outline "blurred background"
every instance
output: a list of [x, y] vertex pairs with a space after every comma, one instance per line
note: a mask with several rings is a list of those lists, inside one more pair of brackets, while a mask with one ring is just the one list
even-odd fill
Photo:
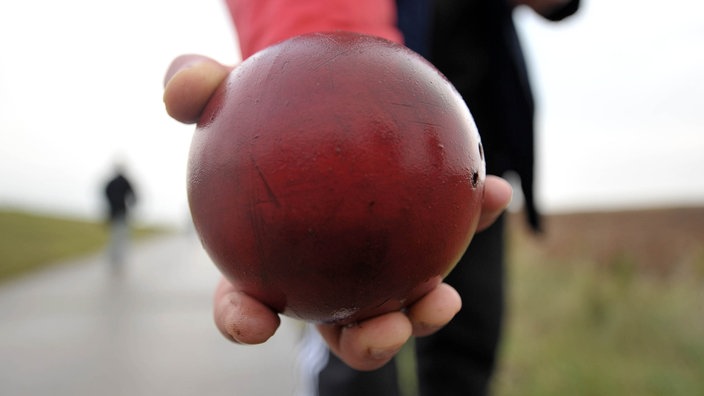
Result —
[[[57, 4], [48, 0], [28, 3], [3, 3], [0, 15], [0, 173], [0, 204], [93, 217], [99, 214], [101, 201], [97, 189], [117, 158], [127, 165], [143, 196], [138, 215], [145, 220], [182, 223], [187, 214], [185, 198], [185, 163], [192, 127], [178, 124], [165, 115], [161, 98], [164, 73], [173, 57], [185, 53], [204, 53], [226, 63], [237, 63], [237, 42], [221, 1], [124, 1], [108, 6], [77, 0]], [[701, 109], [704, 92], [704, 51], [700, 50], [704, 27], [700, 20], [704, 6], [693, 0], [674, 0], [665, 6], [660, 2], [645, 0], [635, 10], [626, 2], [586, 1], [583, 9], [566, 23], [548, 25], [525, 9], [515, 15], [520, 23], [538, 103], [538, 198], [543, 209], [550, 212], [600, 208], [617, 208], [701, 203], [704, 199], [704, 182], [699, 174], [704, 167], [704, 139], [700, 135], [704, 119]]]
[[145, 221], [182, 224], [188, 215], [185, 197], [185, 165], [192, 127], [182, 125], [170, 119], [164, 110], [162, 99], [164, 73], [174, 57], [186, 53], [208, 54], [226, 63], [235, 63], [238, 50], [224, 4], [218, 0], [202, 1], [123, 1], [108, 5], [81, 0], [72, 0], [62, 4], [46, 1], [29, 4], [3, 3], [0, 7], [0, 26], [2, 58], [0, 65], [0, 181], [0, 205], [62, 213], [91, 218], [103, 217], [102, 183], [111, 175], [115, 161], [124, 163], [141, 196], [137, 217]]
[[[703, 5], [695, 0], [643, 1], [634, 4], [621, 1], [586, 1], [578, 14], [566, 22], [550, 25], [526, 9], [515, 12], [524, 44], [538, 107], [537, 203], [548, 215], [547, 234], [540, 238], [527, 237], [519, 223], [512, 224], [512, 256], [510, 316], [503, 362], [497, 384], [499, 394], [565, 394], [581, 388], [587, 394], [704, 394], [704, 344], [701, 339], [704, 313], [704, 135], [704, 49]], [[76, 223], [101, 223], [104, 217], [102, 189], [116, 162], [123, 163], [140, 199], [135, 216], [147, 236], [188, 227], [189, 217], [185, 193], [185, 169], [192, 128], [169, 119], [161, 100], [164, 73], [173, 57], [186, 53], [201, 53], [232, 65], [238, 61], [237, 43], [222, 1], [126, 0], [107, 4], [84, 0], [0, 2], [0, 211], [70, 219], [47, 238], [65, 237]], [[216, 276], [208, 263], [197, 268], [198, 290], [204, 321], [209, 321], [209, 294]], [[29, 220], [3, 217], [0, 239], [10, 241]], [[44, 243], [36, 228], [21, 234], [27, 250], [12, 253], [24, 257]], [[193, 292], [193, 268], [184, 263], [173, 284]], [[130, 285], [151, 297], [147, 273], [159, 274], [162, 269], [142, 270]], [[0, 321], [24, 320], [9, 303], [0, 309]], [[160, 261], [158, 253], [139, 252], [131, 261]], [[0, 266], [5, 264], [11, 248], [0, 243]], [[86, 257], [85, 266], [99, 266], [103, 256]], [[106, 239], [97, 238], [84, 253], [94, 252]], [[25, 351], [5, 342], [0, 353]], [[88, 299], [100, 290], [89, 289], [79, 298]], [[188, 247], [204, 262], [196, 243]], [[100, 234], [93, 227], [79, 238]], [[194, 257], [187, 254], [170, 258], [175, 261]], [[9, 289], [11, 281], [2, 282], [0, 291]], [[95, 274], [85, 282], [97, 282], [101, 275]], [[11, 360], [0, 360], [4, 367], [12, 366]], [[147, 394], [131, 388], [130, 394]]]

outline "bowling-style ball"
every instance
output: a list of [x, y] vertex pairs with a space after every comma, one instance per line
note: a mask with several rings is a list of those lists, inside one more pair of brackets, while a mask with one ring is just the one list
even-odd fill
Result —
[[468, 108], [453, 86], [425, 59], [405, 47], [383, 39], [353, 33], [337, 32], [297, 36], [262, 50], [238, 65], [210, 98], [194, 134], [189, 154], [187, 188], [192, 218], [205, 249], [224, 276], [238, 288], [278, 312], [308, 321], [345, 324], [394, 310], [402, 309], [436, 287], [458, 262], [476, 230], [484, 188], [485, 167], [480, 137]]

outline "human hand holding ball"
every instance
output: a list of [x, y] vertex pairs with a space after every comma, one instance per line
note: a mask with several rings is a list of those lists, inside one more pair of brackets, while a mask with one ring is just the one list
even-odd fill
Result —
[[488, 226], [507, 206], [512, 190], [503, 179], [484, 175], [484, 162], [478, 135], [466, 106], [454, 89], [430, 64], [404, 47], [379, 39], [351, 33], [303, 35], [262, 50], [232, 71], [210, 59], [192, 56], [176, 59], [168, 73], [164, 98], [168, 113], [181, 122], [198, 122], [189, 159], [189, 200], [196, 228], [208, 253], [225, 276], [215, 292], [215, 320], [221, 331], [236, 342], [264, 343], [279, 326], [279, 313], [317, 323], [331, 350], [354, 369], [375, 369], [386, 363], [411, 335], [426, 336], [449, 322], [462, 304], [457, 292], [442, 281], [466, 249], [475, 230]]

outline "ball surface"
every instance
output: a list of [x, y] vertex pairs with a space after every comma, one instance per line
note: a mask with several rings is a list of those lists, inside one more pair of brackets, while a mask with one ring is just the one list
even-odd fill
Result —
[[211, 98], [195, 130], [189, 155], [187, 189], [192, 218], [205, 249], [224, 276], [239, 289], [286, 315], [309, 321], [344, 324], [407, 306], [439, 284], [462, 256], [476, 230], [483, 194], [485, 167], [480, 138], [467, 106], [451, 84], [426, 60], [401, 45], [366, 35], [340, 32], [298, 36], [260, 51], [236, 67]]

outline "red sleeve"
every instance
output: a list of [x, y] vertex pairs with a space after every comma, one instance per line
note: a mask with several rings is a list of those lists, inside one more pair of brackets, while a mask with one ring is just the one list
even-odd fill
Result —
[[243, 59], [266, 47], [288, 38], [305, 33], [340, 30], [353, 31], [382, 37], [402, 44], [402, 36], [396, 25], [396, 6], [394, 0], [226, 0], [238, 37]]

